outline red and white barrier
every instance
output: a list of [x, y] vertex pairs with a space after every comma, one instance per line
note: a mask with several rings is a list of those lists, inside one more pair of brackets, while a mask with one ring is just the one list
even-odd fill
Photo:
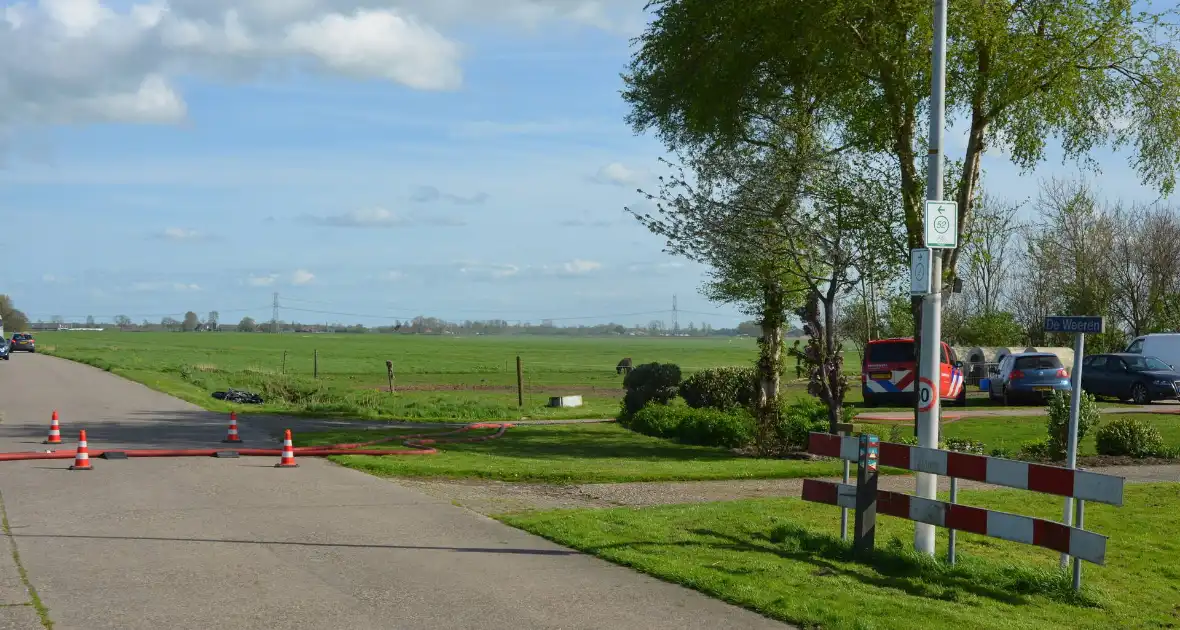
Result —
[[[876, 512], [892, 516], [956, 530], [1052, 549], [1100, 565], [1105, 563], [1106, 537], [1096, 533], [1068, 526], [1052, 521], [917, 497], [901, 493], [878, 490]], [[856, 486], [850, 484], [804, 479], [802, 498], [808, 501], [855, 509]]]
[[[1000, 458], [941, 450], [903, 444], [881, 442], [879, 449], [879, 465], [1033, 491], [1119, 506], [1123, 504], [1125, 478], [1116, 476]], [[855, 461], [859, 458], [859, 443], [856, 437], [813, 432], [810, 436], [808, 451], [813, 454]]]

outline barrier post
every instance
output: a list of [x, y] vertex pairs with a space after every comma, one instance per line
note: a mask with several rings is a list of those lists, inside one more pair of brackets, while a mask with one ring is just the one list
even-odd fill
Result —
[[862, 556], [872, 551], [875, 540], [875, 533], [878, 481], [879, 438], [875, 435], [862, 433], [859, 438], [858, 476], [856, 490], [854, 533], [854, 555]]
[[[953, 566], [956, 562], [956, 543], [957, 533], [955, 529], [949, 529], [948, 536], [948, 563]], [[950, 489], [949, 504], [957, 504], [958, 485], [956, 477], [950, 477]]]
[[[848, 508], [841, 507], [840, 535], [842, 541], [848, 541]], [[837, 423], [837, 433], [842, 438], [851, 434], [855, 426], [851, 423]], [[842, 460], [842, 483], [847, 485], [850, 480], [850, 470], [851, 462], [848, 460]]]

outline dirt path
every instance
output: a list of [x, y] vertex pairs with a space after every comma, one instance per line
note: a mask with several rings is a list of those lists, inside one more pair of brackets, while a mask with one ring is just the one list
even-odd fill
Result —
[[[802, 479], [727, 480], [722, 481], [666, 482], [646, 482], [568, 485], [511, 483], [481, 480], [399, 479], [393, 482], [448, 501], [483, 514], [495, 514], [515, 511], [630, 506], [634, 507], [775, 497], [799, 497], [802, 487]], [[1126, 477], [1128, 483], [1180, 482], [1180, 464], [1139, 466], [1115, 466], [1092, 469], [1104, 473]], [[914, 478], [909, 475], [880, 477], [880, 489], [913, 492]], [[963, 489], [997, 489], [994, 485], [962, 480], [959, 485]], [[941, 477], [940, 490], [949, 490], [949, 479]]]

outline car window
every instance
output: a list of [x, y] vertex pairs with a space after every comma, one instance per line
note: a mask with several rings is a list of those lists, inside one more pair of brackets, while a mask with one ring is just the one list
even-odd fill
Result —
[[1172, 367], [1156, 357], [1144, 356], [1137, 357], [1128, 357], [1125, 359], [1131, 371], [1170, 371]]
[[1089, 361], [1088, 367], [1093, 369], [1104, 370], [1107, 366], [1107, 357], [1103, 356], [1099, 356], [1095, 357], [1087, 357], [1087, 361]]
[[1137, 339], [1128, 347], [1127, 352], [1133, 354], [1141, 354], [1143, 349], [1144, 341], [1143, 339]]
[[915, 361], [913, 342], [891, 342], [887, 343], [878, 343], [869, 345], [867, 361], [873, 363], [902, 363]]
[[1063, 367], [1059, 359], [1055, 356], [1028, 356], [1024, 357], [1020, 357], [1015, 360], [1015, 369], [1022, 370], [1033, 370], [1056, 369]]
[[1107, 364], [1107, 372], [1121, 372], [1126, 370], [1126, 363], [1119, 357], [1110, 357]]

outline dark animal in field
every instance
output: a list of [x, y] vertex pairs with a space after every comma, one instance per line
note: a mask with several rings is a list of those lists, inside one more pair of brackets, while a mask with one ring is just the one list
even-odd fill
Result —
[[616, 374], [624, 375], [628, 373], [633, 369], [633, 365], [632, 358], [628, 357], [623, 359], [617, 364], [616, 369]]

